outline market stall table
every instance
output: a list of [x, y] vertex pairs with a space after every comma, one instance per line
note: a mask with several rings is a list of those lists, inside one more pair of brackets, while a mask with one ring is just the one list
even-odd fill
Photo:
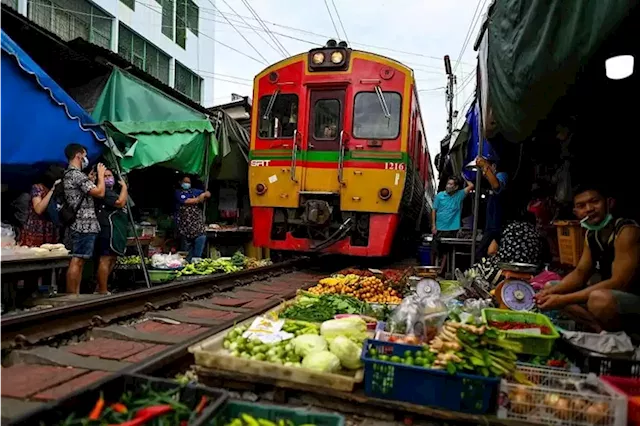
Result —
[[[457, 248], [462, 246], [471, 248], [473, 240], [470, 238], [441, 238], [440, 241], [443, 246], [447, 246], [451, 250], [449, 251], [451, 262], [448, 263], [448, 269], [447, 267], [449, 273], [455, 273], [456, 267], [456, 256], [459, 254], [470, 254], [470, 250], [469, 252], [457, 250]], [[476, 240], [479, 242], [481, 239]]]
[[[51, 270], [51, 283], [50, 294], [57, 294], [57, 276], [58, 270], [68, 267], [71, 258], [69, 255], [35, 256], [23, 257], [17, 256], [5, 255], [0, 260], [0, 272], [3, 276], [11, 274], [19, 274], [27, 272], [44, 271]], [[13, 295], [15, 291], [10, 281], [3, 278], [3, 290], [6, 294]], [[10, 296], [13, 305], [15, 298]], [[9, 306], [9, 308], [15, 308], [15, 306]]]
[[225, 227], [215, 228], [207, 227], [206, 231], [207, 239], [207, 246], [204, 253], [209, 253], [212, 242], [218, 243], [214, 245], [229, 249], [229, 248], [233, 249], [226, 253], [220, 253], [224, 256], [230, 256], [237, 250], [233, 247], [241, 247], [247, 242], [251, 240], [253, 228], [251, 227], [241, 226]]

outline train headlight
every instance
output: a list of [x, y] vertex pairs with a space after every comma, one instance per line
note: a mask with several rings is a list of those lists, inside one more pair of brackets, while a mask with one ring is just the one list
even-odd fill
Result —
[[312, 57], [312, 61], [315, 65], [319, 65], [323, 63], [325, 60], [325, 56], [323, 52], [316, 52]]
[[391, 198], [392, 193], [390, 189], [386, 188], [382, 188], [379, 192], [379, 198], [386, 201], [387, 200]]
[[257, 184], [255, 189], [257, 194], [260, 195], [262, 195], [266, 193], [267, 189], [266, 185], [260, 183], [258, 184]]
[[344, 54], [340, 51], [333, 51], [331, 55], [331, 61], [333, 64], [337, 64], [341, 63], [344, 59]]

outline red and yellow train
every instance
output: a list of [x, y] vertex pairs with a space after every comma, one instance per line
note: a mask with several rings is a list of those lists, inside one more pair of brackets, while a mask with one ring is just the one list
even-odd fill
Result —
[[427, 222], [434, 191], [434, 176], [421, 116], [413, 71], [399, 62], [376, 54], [351, 49], [344, 43], [330, 40], [326, 46], [286, 59], [267, 68], [255, 77], [251, 132], [249, 187], [253, 220], [254, 245], [279, 250], [330, 252], [358, 256], [385, 256], [391, 253], [393, 243], [417, 236], [423, 219]]

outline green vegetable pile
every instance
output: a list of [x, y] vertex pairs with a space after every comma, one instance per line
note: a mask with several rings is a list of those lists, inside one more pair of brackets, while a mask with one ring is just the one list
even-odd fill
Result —
[[235, 266], [239, 268], [244, 268], [247, 264], [248, 262], [248, 258], [244, 256], [241, 252], [237, 251], [231, 258], [231, 263]]
[[366, 336], [366, 324], [361, 318], [351, 317], [342, 319], [326, 321], [319, 327], [313, 323], [301, 321], [286, 320], [282, 330], [295, 335], [295, 338], [271, 344], [266, 344], [257, 339], [250, 340], [242, 336], [247, 329], [245, 326], [236, 327], [227, 334], [223, 342], [224, 349], [228, 350], [232, 356], [250, 360], [269, 362], [283, 365], [289, 367], [302, 367], [319, 371], [332, 373], [338, 371], [342, 367], [346, 369], [357, 369], [361, 367], [360, 359], [362, 343]]
[[[138, 265], [142, 262], [140, 256], [136, 255], [132, 255], [130, 256], [121, 256], [117, 258], [116, 263], [119, 265]], [[145, 264], [150, 264], [150, 260], [149, 258], [145, 258]]]
[[397, 363], [414, 366], [426, 367], [430, 368], [436, 358], [434, 353], [430, 352], [429, 347], [425, 345], [422, 349], [416, 351], [406, 350], [402, 356], [396, 355], [391, 355], [380, 353], [372, 346], [368, 351], [368, 356], [373, 359]]
[[313, 424], [296, 424], [290, 420], [281, 419], [276, 422], [266, 419], [259, 418], [257, 419], [250, 415], [243, 412], [238, 418], [234, 419], [226, 424], [225, 426], [316, 426]]
[[332, 319], [338, 314], [356, 314], [365, 315], [373, 313], [368, 303], [359, 300], [350, 296], [334, 294], [326, 294], [318, 296], [312, 295], [307, 293], [297, 299], [294, 304], [286, 308], [279, 316], [283, 318], [312, 322], [322, 322]]
[[242, 267], [235, 266], [230, 260], [222, 259], [203, 259], [195, 264], [188, 264], [181, 270], [177, 274], [178, 277], [188, 275], [209, 275], [215, 273], [230, 273], [242, 270]]

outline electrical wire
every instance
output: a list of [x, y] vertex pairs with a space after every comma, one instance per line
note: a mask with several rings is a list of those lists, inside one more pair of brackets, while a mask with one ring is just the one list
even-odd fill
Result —
[[218, 9], [212, 1], [213, 0], [208, 0], [209, 2], [222, 16], [236, 31], [245, 41], [263, 60], [265, 65], [269, 65], [269, 62], [262, 54], [244, 35], [240, 30], [236, 28], [234, 24], [227, 18], [225, 14]]
[[259, 15], [253, 8], [249, 2], [249, 0], [241, 0], [245, 6], [255, 18], [261, 27], [265, 30], [267, 34], [274, 42], [286, 57], [291, 56], [291, 55], [282, 43], [278, 39], [270, 30]]
[[476, 8], [463, 43], [462, 47], [455, 65], [453, 70], [454, 74], [466, 50], [473, 34], [473, 32], [482, 15], [482, 11], [484, 8], [488, 0], [484, 0], [481, 7], [480, 4], [480, 0], [478, 2]]
[[[241, 18], [241, 19], [246, 25], [250, 27], [257, 36], [269, 46], [277, 52], [275, 53], [282, 54], [282, 52], [280, 51], [265, 39], [262, 34], [261, 34], [242, 17]], [[239, 16], [226, 0], [222, 0], [223, 3], [235, 14]]]
[[328, 4], [327, 0], [324, 0], [324, 3], [326, 7], [328, 13], [331, 20], [331, 22], [336, 33], [338, 39], [341, 37], [339, 33], [338, 29], [333, 18], [331, 11]]
[[336, 12], [336, 14], [342, 30], [345, 36], [345, 38], [348, 44], [350, 44], [349, 39], [343, 24], [341, 17], [337, 8], [335, 4], [334, 0], [331, 0], [333, 6]]

